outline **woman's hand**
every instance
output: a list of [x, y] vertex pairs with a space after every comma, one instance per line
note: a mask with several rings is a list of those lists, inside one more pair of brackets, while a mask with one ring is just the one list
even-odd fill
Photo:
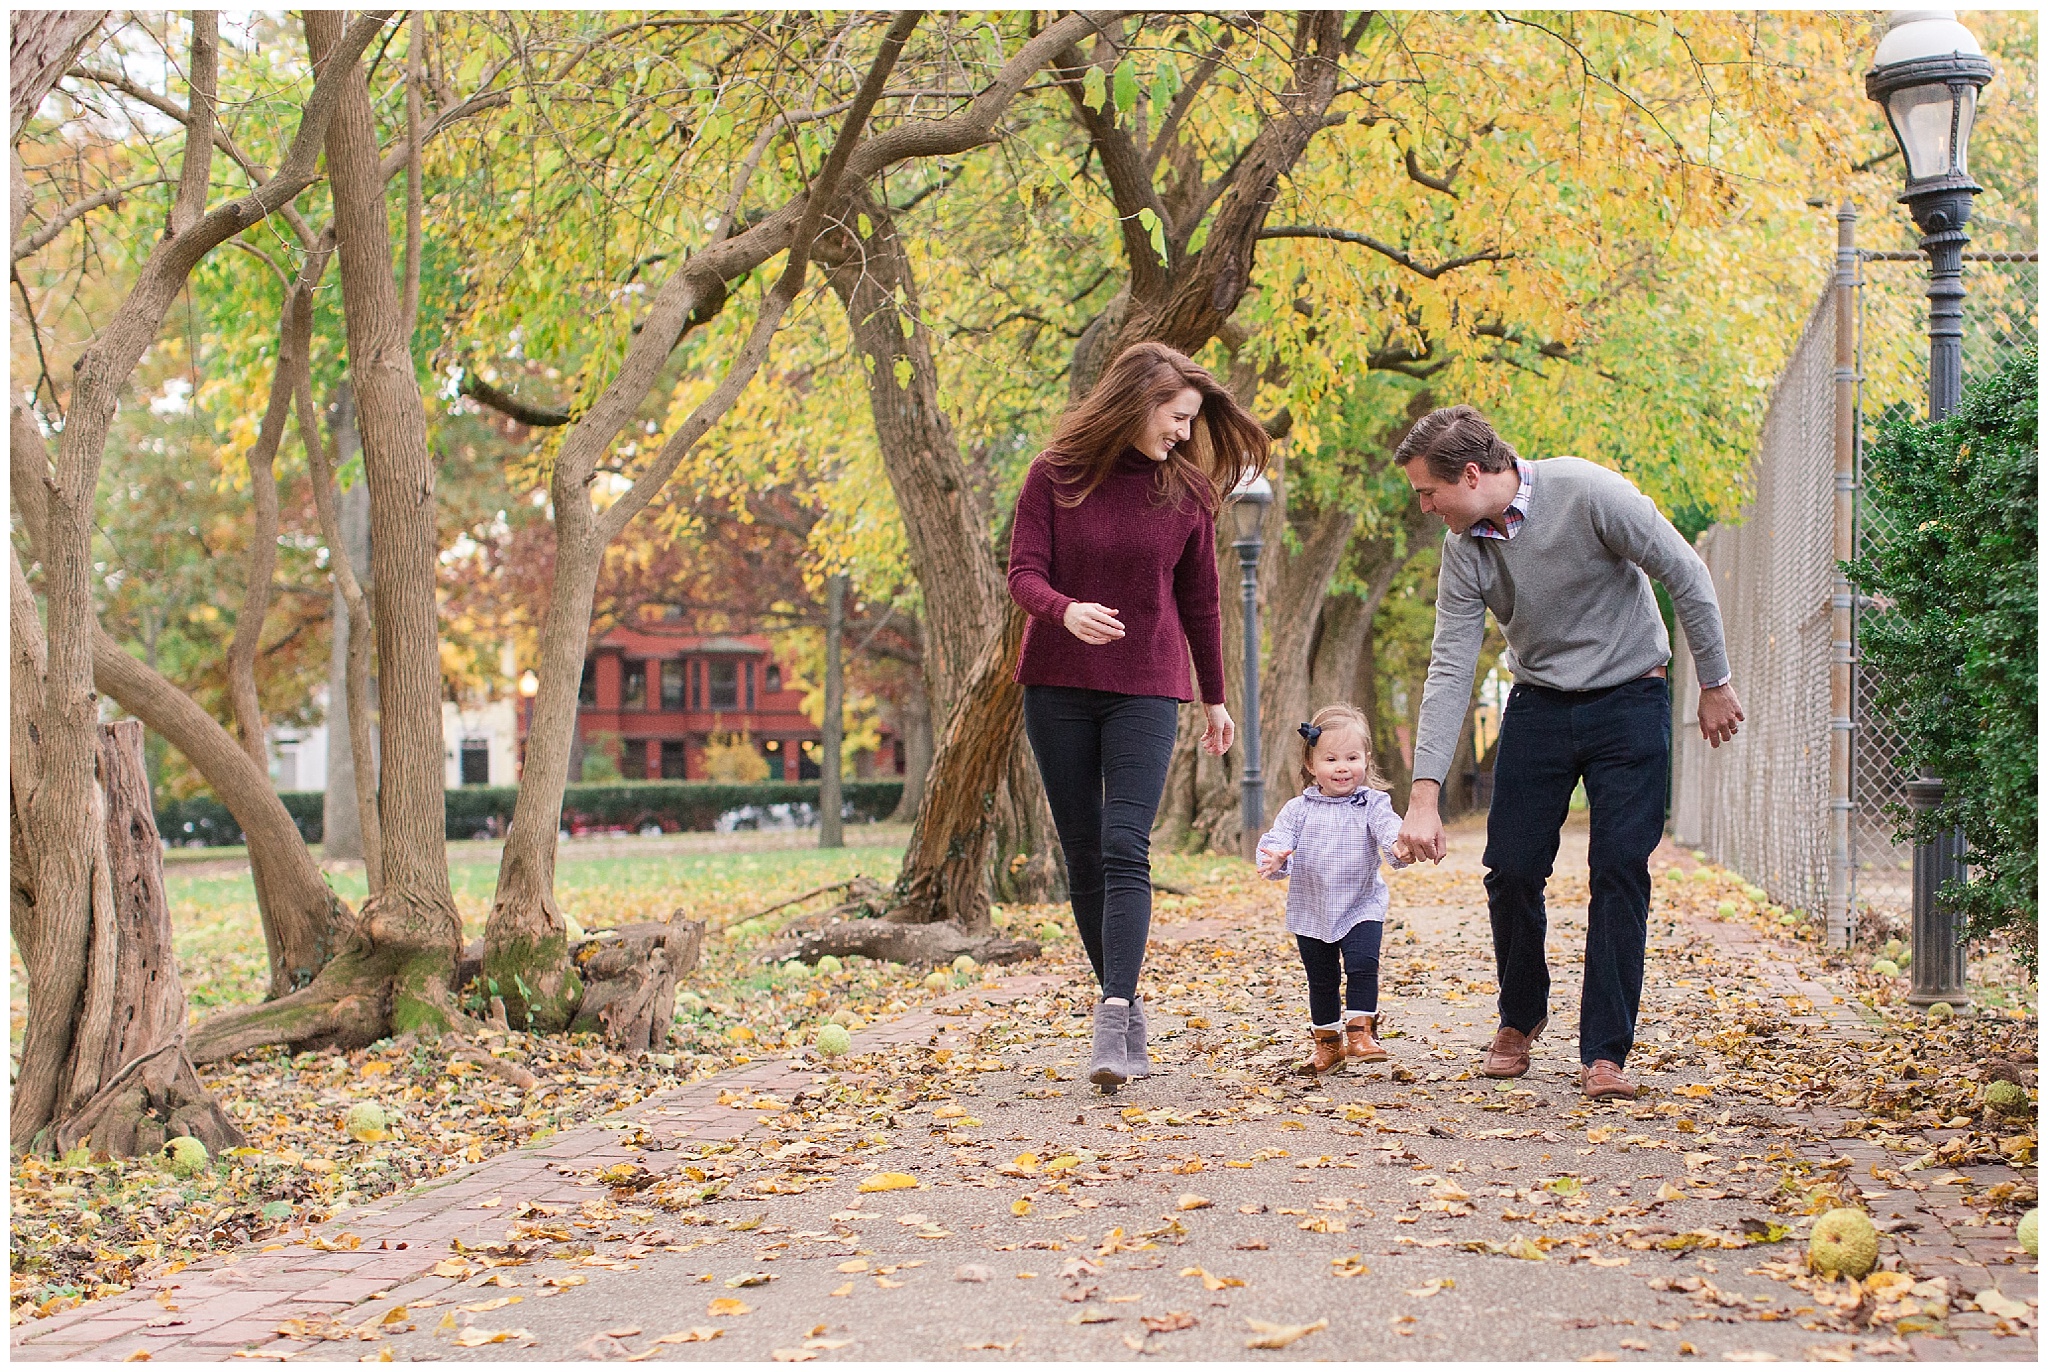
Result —
[[1228, 752], [1235, 739], [1235, 726], [1225, 706], [1221, 704], [1206, 705], [1207, 726], [1201, 742], [1203, 750], [1213, 755], [1220, 756]]
[[1111, 643], [1124, 637], [1125, 631], [1118, 618], [1118, 611], [1100, 604], [1076, 601], [1070, 604], [1063, 615], [1063, 626], [1081, 641], [1094, 645]]

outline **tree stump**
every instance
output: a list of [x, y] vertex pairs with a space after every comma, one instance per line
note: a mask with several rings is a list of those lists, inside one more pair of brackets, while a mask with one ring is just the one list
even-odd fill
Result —
[[677, 979], [698, 965], [705, 926], [702, 920], [676, 919], [666, 923], [646, 923], [599, 931], [571, 949], [571, 958], [585, 984], [583, 996], [570, 1032], [599, 1033], [615, 1046], [627, 1052], [651, 1051], [665, 1044], [673, 1017]]

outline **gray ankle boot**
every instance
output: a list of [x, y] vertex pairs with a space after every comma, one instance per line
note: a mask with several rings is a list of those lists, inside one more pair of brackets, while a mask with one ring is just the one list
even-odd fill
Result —
[[1150, 1076], [1148, 1033], [1142, 999], [1133, 998], [1129, 1007], [1128, 1026], [1126, 1038], [1126, 1057], [1128, 1074], [1134, 1080]]
[[1130, 1077], [1126, 1058], [1131, 1006], [1098, 1002], [1094, 1009], [1092, 1054], [1089, 1081], [1102, 1086], [1122, 1085]]

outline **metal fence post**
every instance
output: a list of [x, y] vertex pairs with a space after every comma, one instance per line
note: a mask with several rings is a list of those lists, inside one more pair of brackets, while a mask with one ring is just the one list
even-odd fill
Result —
[[1829, 946], [1847, 948], [1853, 935], [1850, 910], [1853, 869], [1851, 841], [1851, 763], [1853, 747], [1852, 695], [1854, 658], [1853, 593], [1841, 566], [1854, 557], [1856, 476], [1855, 453], [1857, 390], [1856, 347], [1856, 294], [1860, 265], [1855, 244], [1856, 208], [1846, 199], [1838, 211], [1838, 244], [1835, 285], [1834, 394], [1834, 547], [1836, 566], [1831, 596], [1829, 864], [1827, 878], [1826, 933]]

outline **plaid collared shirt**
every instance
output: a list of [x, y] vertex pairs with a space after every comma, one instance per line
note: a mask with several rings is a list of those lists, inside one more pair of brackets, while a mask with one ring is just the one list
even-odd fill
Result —
[[1396, 867], [1409, 865], [1393, 858], [1391, 849], [1402, 825], [1386, 793], [1362, 787], [1346, 797], [1328, 797], [1312, 785], [1283, 806], [1271, 830], [1258, 841], [1261, 850], [1291, 853], [1273, 877], [1289, 876], [1285, 922], [1288, 932], [1335, 943], [1360, 923], [1386, 919], [1390, 892], [1380, 870], [1383, 860]]
[[1491, 521], [1476, 522], [1469, 531], [1471, 537], [1511, 540], [1519, 530], [1526, 517], [1533, 484], [1533, 468], [1519, 457], [1515, 459], [1520, 483], [1517, 493], [1500, 519], [1500, 527], [1496, 527]]

